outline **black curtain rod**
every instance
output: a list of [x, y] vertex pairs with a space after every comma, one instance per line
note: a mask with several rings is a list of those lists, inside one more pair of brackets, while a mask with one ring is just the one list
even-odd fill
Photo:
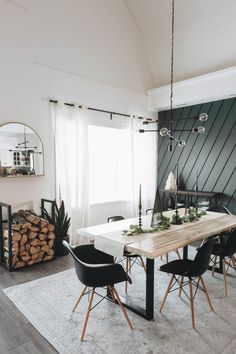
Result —
[[[88, 110], [100, 112], [110, 114], [112, 119], [112, 115], [117, 115], [126, 117], [130, 117], [130, 115], [129, 114], [119, 113], [111, 111], [98, 109], [89, 107], [87, 107]], [[65, 102], [64, 105], [72, 107], [75, 107], [76, 105], [72, 103]], [[151, 118], [146, 118], [139, 116], [136, 118], [140, 119], [144, 119], [149, 121], [153, 121], [152, 120]], [[52, 103], [59, 103], [57, 102], [59, 101], [50, 99], [49, 102]], [[79, 105], [78, 108], [82, 108], [83, 107]]]

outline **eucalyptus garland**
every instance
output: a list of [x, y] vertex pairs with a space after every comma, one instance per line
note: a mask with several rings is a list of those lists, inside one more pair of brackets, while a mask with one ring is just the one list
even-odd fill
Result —
[[200, 219], [201, 217], [202, 216], [207, 214], [206, 211], [198, 210], [192, 207], [190, 207], [187, 211], [186, 216], [185, 214], [182, 218], [179, 214], [180, 213], [175, 214], [170, 218], [162, 215], [162, 216], [157, 226], [158, 227], [145, 229], [136, 224], [132, 224], [130, 225], [128, 230], [123, 230], [122, 233], [123, 235], [128, 236], [136, 235], [155, 232], [155, 231], [159, 231], [166, 230], [170, 228], [171, 224], [177, 224], [176, 220], [177, 222], [178, 220], [179, 224], [196, 221]]

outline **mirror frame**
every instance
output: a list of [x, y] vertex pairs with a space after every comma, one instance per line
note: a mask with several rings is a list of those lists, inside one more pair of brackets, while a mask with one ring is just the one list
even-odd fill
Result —
[[0, 175], [0, 178], [11, 178], [32, 177], [36, 177], [45, 176], [45, 170], [44, 153], [44, 146], [41, 138], [37, 132], [32, 127], [27, 124], [20, 122], [12, 121], [8, 121], [8, 122], [0, 124], [0, 129], [4, 126], [10, 124], [18, 124], [27, 127], [27, 128], [32, 130], [35, 134], [39, 140], [41, 144], [42, 148], [42, 158], [43, 160], [42, 173], [38, 174], [26, 175], [5, 175], [7, 176]]

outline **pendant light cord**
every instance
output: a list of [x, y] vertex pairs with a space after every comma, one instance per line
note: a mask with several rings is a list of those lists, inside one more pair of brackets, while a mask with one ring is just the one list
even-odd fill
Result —
[[174, 68], [174, 0], [172, 0], [172, 19], [171, 36], [171, 83], [170, 100], [170, 105], [171, 115], [171, 119], [172, 121], [172, 117], [173, 99], [173, 86]]
[[[170, 116], [171, 114], [170, 121], [169, 129], [170, 131], [170, 136], [172, 136], [173, 136], [173, 88], [174, 70], [174, 0], [172, 0], [172, 12], [171, 31], [171, 75], [170, 94]], [[172, 151], [172, 138], [170, 137], [169, 140], [169, 151]]]

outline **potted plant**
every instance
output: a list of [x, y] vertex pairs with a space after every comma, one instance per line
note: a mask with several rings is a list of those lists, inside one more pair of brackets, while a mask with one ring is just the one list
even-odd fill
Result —
[[68, 231], [71, 223], [71, 219], [68, 215], [68, 214], [65, 210], [64, 201], [61, 201], [61, 204], [58, 206], [55, 200], [53, 204], [52, 215], [49, 214], [47, 210], [43, 207], [42, 214], [43, 212], [43, 217], [48, 220], [51, 224], [55, 225], [55, 252], [56, 256], [63, 256], [68, 254], [68, 253], [67, 249], [63, 246], [62, 241], [65, 240], [69, 243], [69, 238]]

